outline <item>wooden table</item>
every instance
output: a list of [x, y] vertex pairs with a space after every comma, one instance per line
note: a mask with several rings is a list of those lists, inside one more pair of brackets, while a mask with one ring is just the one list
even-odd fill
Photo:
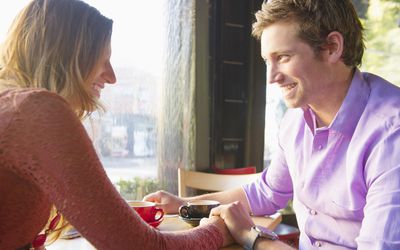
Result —
[[[48, 250], [96, 250], [87, 240], [82, 237], [73, 239], [60, 239], [55, 242], [46, 248]], [[187, 230], [193, 228], [192, 226], [183, 221], [176, 215], [165, 215], [163, 222], [157, 227], [161, 231], [176, 231]], [[272, 230], [276, 228], [282, 219], [282, 215], [278, 213], [269, 217], [252, 217], [256, 225], [261, 225], [266, 227]], [[230, 250], [243, 249], [240, 245], [236, 244], [221, 248], [225, 250]]]

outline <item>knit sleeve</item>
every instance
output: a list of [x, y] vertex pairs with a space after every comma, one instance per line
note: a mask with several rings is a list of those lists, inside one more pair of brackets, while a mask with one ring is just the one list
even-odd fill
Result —
[[221, 232], [213, 225], [204, 226], [178, 233], [163, 233], [147, 225], [137, 215], [126, 203], [109, 180], [95, 151], [91, 141], [80, 121], [64, 99], [55, 94], [47, 92], [39, 92], [28, 97], [21, 105], [12, 125], [7, 133], [14, 135], [9, 147], [15, 147], [15, 166], [30, 165], [20, 174], [28, 181], [41, 189], [75, 228], [98, 249], [216, 249], [221, 247], [223, 241]]

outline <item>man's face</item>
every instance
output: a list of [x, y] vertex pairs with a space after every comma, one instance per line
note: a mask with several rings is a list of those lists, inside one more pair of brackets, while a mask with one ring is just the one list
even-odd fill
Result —
[[317, 108], [324, 101], [324, 97], [329, 94], [331, 82], [329, 81], [330, 69], [329, 64], [325, 62], [322, 51], [321, 57], [317, 57], [311, 47], [297, 37], [297, 24], [290, 22], [278, 22], [265, 28], [261, 37], [261, 53], [267, 65], [267, 83], [273, 84], [277, 84], [281, 89], [285, 103], [290, 108], [295, 108], [309, 106]]

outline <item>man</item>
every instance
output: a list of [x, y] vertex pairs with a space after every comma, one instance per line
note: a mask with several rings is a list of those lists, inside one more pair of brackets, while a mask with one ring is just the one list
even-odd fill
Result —
[[211, 213], [223, 217], [234, 239], [249, 248], [260, 249], [282, 249], [279, 242], [261, 238], [250, 243], [252, 222], [247, 214], [264, 215], [272, 214], [277, 210], [286, 206], [288, 200], [292, 198], [301, 233], [299, 245], [301, 249], [400, 249], [400, 89], [379, 77], [368, 73], [361, 73], [357, 67], [361, 64], [364, 47], [361, 24], [350, 0], [275, 0], [263, 4], [262, 9], [256, 15], [257, 20], [253, 26], [253, 34], [261, 40], [261, 53], [267, 65], [267, 79], [269, 84], [276, 84], [281, 88], [285, 102], [289, 108], [282, 121], [279, 134], [279, 147], [269, 167], [258, 181], [238, 189], [186, 199], [180, 199], [164, 192], [149, 195], [146, 199], [172, 203], [165, 210], [174, 212], [180, 204], [192, 199], [215, 199], [227, 204], [217, 208]]

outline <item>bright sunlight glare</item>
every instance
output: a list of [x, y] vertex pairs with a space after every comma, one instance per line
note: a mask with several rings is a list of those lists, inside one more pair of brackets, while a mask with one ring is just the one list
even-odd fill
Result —
[[[162, 1], [158, 0], [154, 1], [148, 1], [134, 0], [130, 1], [122, 0], [84, 0], [85, 2], [97, 8], [100, 12], [114, 21], [112, 43], [112, 51], [113, 49], [112, 60], [114, 66], [131, 65], [140, 68], [158, 70], [161, 64], [162, 46], [159, 45], [163, 35], [161, 27], [163, 27], [160, 16], [164, 14], [162, 10], [163, 5]], [[20, 0], [16, 1], [2, 0], [2, 9], [0, 17], [0, 41], [2, 42], [5, 38], [9, 27], [16, 16], [21, 9], [31, 1], [27, 0]]]

